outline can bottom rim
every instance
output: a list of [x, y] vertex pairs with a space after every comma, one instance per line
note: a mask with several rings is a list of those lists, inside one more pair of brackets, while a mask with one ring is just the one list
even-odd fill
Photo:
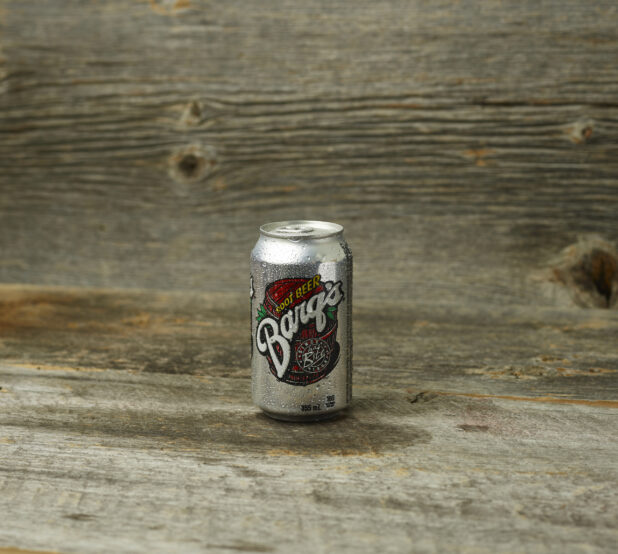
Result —
[[324, 412], [317, 414], [299, 415], [279, 413], [269, 411], [262, 408], [262, 412], [269, 417], [281, 421], [303, 423], [309, 423], [333, 419], [345, 416], [347, 407], [328, 412]]

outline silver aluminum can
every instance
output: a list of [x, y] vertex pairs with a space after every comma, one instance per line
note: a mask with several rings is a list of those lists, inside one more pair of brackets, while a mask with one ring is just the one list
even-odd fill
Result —
[[294, 421], [312, 421], [332, 417], [349, 405], [352, 395], [352, 254], [343, 236], [343, 226], [334, 223], [298, 220], [269, 223], [260, 227], [260, 236], [252, 252], [250, 261], [252, 392], [254, 403], [272, 418]]

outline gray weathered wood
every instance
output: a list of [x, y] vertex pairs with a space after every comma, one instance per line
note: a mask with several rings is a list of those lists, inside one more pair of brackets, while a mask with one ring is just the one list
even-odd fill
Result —
[[230, 294], [85, 290], [80, 289], [0, 286], [0, 514], [0, 545], [70, 552], [214, 551], [297, 552], [445, 552], [612, 552], [617, 539], [618, 499], [616, 488], [618, 358], [615, 345], [618, 318], [615, 310], [512, 307], [502, 310], [407, 303], [361, 306], [356, 310], [355, 403], [347, 417], [317, 425], [294, 425], [269, 420], [251, 407], [246, 328], [246, 300]]
[[[354, 312], [355, 346], [355, 374], [362, 382], [378, 386], [418, 387], [453, 392], [563, 398], [586, 401], [614, 401], [618, 399], [618, 362], [616, 342], [618, 335], [618, 314], [615, 310], [543, 309], [532, 307], [474, 307], [432, 303], [384, 301], [357, 303]], [[247, 298], [233, 294], [152, 292], [29, 287], [0, 285], [0, 342], [3, 360], [12, 364], [51, 368], [106, 368], [146, 372], [185, 373], [245, 379], [249, 373], [249, 319]]]
[[550, 293], [532, 277], [581, 236], [597, 235], [615, 247], [618, 240], [618, 103], [618, 19], [613, 1], [485, 2], [391, 2], [209, 2], [205, 1], [81, 2], [66, 0], [50, 3], [7, 0], [2, 1], [0, 47], [0, 279], [5, 282], [223, 291], [245, 288], [246, 260], [260, 222], [295, 217], [331, 219], [345, 224], [356, 258], [359, 299], [376, 290], [394, 295], [415, 294], [424, 298], [565, 306], [571, 297]]
[[247, 379], [102, 371], [35, 370], [3, 364], [0, 400], [0, 542], [11, 545], [65, 552], [230, 552], [449, 552], [614, 552], [617, 535], [616, 457], [617, 447], [615, 408], [426, 394], [418, 398], [397, 387], [357, 384], [355, 407], [346, 418], [317, 425], [289, 425], [257, 415], [249, 403]]

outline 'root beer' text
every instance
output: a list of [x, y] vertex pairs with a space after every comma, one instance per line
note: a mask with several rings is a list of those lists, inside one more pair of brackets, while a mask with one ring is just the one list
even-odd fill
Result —
[[318, 287], [320, 283], [321, 276], [317, 273], [313, 278], [309, 280], [295, 290], [290, 292], [288, 296], [276, 307], [276, 312], [280, 313], [286, 308], [291, 305], [295, 298], [297, 299], [302, 297], [310, 291]]

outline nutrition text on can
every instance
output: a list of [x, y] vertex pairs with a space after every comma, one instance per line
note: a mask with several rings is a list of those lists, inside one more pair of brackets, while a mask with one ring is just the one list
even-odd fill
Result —
[[252, 251], [250, 264], [252, 393], [254, 403], [272, 418], [296, 421], [310, 421], [332, 417], [349, 405], [352, 395], [352, 255], [343, 235], [343, 227], [335, 223], [299, 220], [269, 223], [260, 227], [260, 236]]

